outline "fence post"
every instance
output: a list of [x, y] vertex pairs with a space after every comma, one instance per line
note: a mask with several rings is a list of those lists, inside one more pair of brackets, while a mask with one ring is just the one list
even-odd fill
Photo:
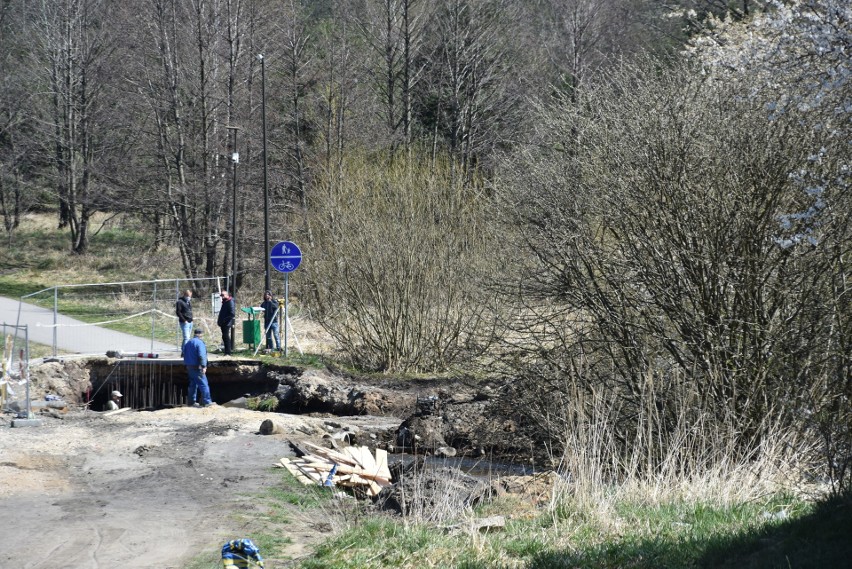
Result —
[[21, 351], [21, 355], [26, 363], [25, 368], [22, 361], [22, 373], [22, 379], [25, 379], [26, 383], [26, 405], [27, 419], [33, 419], [30, 390], [29, 350], [28, 329], [28, 325], [24, 325], [24, 347]]
[[[177, 346], [180, 348], [183, 344], [183, 330], [181, 326], [179, 320], [178, 323]], [[180, 289], [180, 283], [179, 279], [175, 279], [175, 304], [182, 295], [182, 291]]]
[[153, 297], [152, 301], [151, 324], [151, 347], [150, 351], [153, 353], [154, 352], [155, 332], [156, 305], [157, 295], [157, 285], [156, 280], [153, 284]]

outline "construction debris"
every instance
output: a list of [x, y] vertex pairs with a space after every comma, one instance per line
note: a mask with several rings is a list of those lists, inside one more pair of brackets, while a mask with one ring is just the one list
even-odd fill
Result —
[[303, 444], [311, 451], [298, 458], [280, 458], [280, 465], [286, 469], [305, 485], [342, 486], [364, 491], [368, 496], [376, 497], [384, 487], [391, 487], [391, 476], [387, 461], [387, 451], [377, 448], [374, 456], [367, 446], [351, 446], [338, 450], [328, 449], [306, 442]]

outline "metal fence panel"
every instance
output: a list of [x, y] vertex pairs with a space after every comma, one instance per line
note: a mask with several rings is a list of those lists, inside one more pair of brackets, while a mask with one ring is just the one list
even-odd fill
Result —
[[193, 308], [194, 324], [208, 332], [216, 328], [216, 314], [214, 300], [219, 300], [217, 293], [225, 282], [224, 277], [191, 280], [178, 279], [57, 286], [21, 297], [18, 319], [18, 324], [29, 324], [31, 343], [51, 346], [53, 355], [64, 353], [104, 354], [110, 351], [129, 353], [150, 352], [171, 352], [180, 350], [181, 338], [175, 308], [176, 299], [188, 289], [193, 291]]
[[29, 351], [27, 339], [27, 326], [20, 326], [4, 323], [0, 327], [2, 331], [2, 365], [0, 365], [0, 409], [17, 412], [20, 417], [29, 418], [30, 413], [29, 392], [29, 372], [28, 368], [29, 356]]

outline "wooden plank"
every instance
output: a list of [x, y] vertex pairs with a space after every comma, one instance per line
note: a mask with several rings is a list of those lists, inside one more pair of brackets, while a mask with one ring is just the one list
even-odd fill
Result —
[[358, 466], [352, 457], [340, 452], [318, 446], [305, 441], [304, 445], [315, 449], [314, 454], [321, 456], [339, 464], [342, 463], [349, 464], [353, 466]]
[[119, 409], [105, 412], [101, 415], [105, 416], [110, 416], [122, 413], [129, 411], [134, 408], [130, 407], [125, 407]]
[[[380, 483], [385, 483], [390, 486], [390, 480], [380, 477], [375, 473], [366, 470], [361, 468], [345, 465], [337, 464], [337, 472], [344, 474], [352, 474], [373, 480]], [[326, 466], [324, 462], [309, 462], [309, 465], [316, 468], [320, 468]], [[330, 471], [331, 465], [328, 465]]]
[[290, 463], [289, 459], [285, 458], [280, 459], [281, 466], [285, 468], [300, 482], [305, 485], [312, 485], [316, 482], [311, 479], [302, 473], [300, 470]]
[[356, 447], [349, 446], [343, 450], [352, 458], [350, 459], [354, 461], [355, 465], [361, 468], [365, 468], [361, 460], [361, 455], [360, 450]]
[[302, 457], [306, 455], [310, 454], [310, 452], [304, 448], [297, 442], [290, 440], [289, 443], [291, 447], [295, 452], [298, 457]]
[[361, 446], [359, 450], [361, 457], [361, 463], [364, 469], [370, 472], [374, 475], [378, 475], [379, 468], [375, 459], [369, 448], [366, 446]]
[[314, 482], [321, 482], [324, 480], [318, 471], [310, 466], [301, 459], [292, 459], [288, 462], [291, 465], [304, 475]]
[[382, 488], [375, 480], [371, 480], [368, 486], [368, 495], [375, 497], [381, 492]]
[[376, 452], [376, 460], [378, 467], [378, 473], [380, 477], [389, 480], [391, 479], [391, 474], [389, 470], [387, 458], [388, 458], [388, 454], [386, 450], [377, 447]]
[[353, 484], [363, 485], [367, 485], [369, 484], [369, 480], [360, 476], [357, 474], [351, 474], [350, 477], [349, 481]]

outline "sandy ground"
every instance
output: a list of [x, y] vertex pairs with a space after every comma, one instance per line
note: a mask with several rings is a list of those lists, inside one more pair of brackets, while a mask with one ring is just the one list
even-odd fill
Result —
[[[184, 568], [192, 561], [194, 567], [220, 567], [219, 552], [226, 540], [247, 537], [262, 522], [267, 533], [271, 527], [264, 519], [264, 501], [254, 498], [270, 487], [281, 484], [282, 471], [271, 467], [283, 456], [292, 456], [289, 439], [318, 439], [327, 427], [323, 418], [292, 416], [216, 406], [202, 409], [179, 408], [156, 411], [128, 411], [110, 415], [88, 411], [71, 411], [61, 418], [43, 417], [43, 426], [10, 428], [11, 416], [0, 416], [0, 533], [4, 545], [0, 552], [0, 567], [59, 569], [144, 568]], [[280, 559], [268, 559], [267, 567], [286, 567], [309, 552], [312, 545], [323, 538], [328, 524], [295, 509], [279, 531], [292, 541]], [[257, 433], [263, 419], [272, 418], [285, 429], [285, 434], [264, 436]], [[396, 421], [388, 418], [335, 418], [335, 423], [357, 426]]]

